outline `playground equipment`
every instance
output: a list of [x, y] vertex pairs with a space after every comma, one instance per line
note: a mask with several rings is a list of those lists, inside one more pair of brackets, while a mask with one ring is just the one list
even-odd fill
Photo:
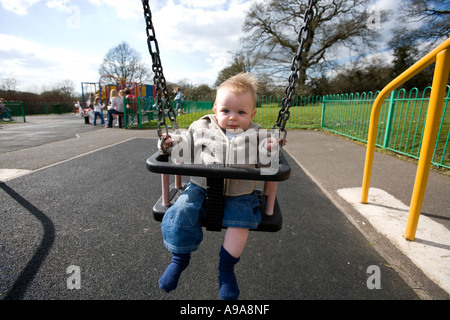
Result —
[[90, 99], [90, 96], [95, 97], [95, 96], [98, 91], [98, 83], [92, 82], [83, 82], [81, 83], [82, 93], [82, 103], [81, 105], [83, 109], [85, 108], [89, 108], [90, 101], [91, 102], [93, 103], [93, 99], [94, 98]]
[[107, 102], [109, 99], [110, 93], [112, 89], [116, 89], [117, 91], [122, 90], [128, 89], [134, 97], [154, 97], [155, 95], [154, 89], [152, 85], [138, 83], [108, 75], [104, 75], [100, 77], [98, 82], [81, 82], [82, 94], [82, 108], [89, 108], [89, 97], [91, 94], [95, 97], [100, 97], [101, 100]]
[[[129, 90], [131, 95], [137, 98], [142, 97], [154, 97], [154, 93], [153, 86], [136, 82], [131, 81], [127, 79], [122, 78], [118, 78], [110, 75], [104, 75], [100, 77], [98, 85], [101, 89], [101, 100], [109, 100], [110, 91], [115, 88], [117, 91], [122, 90]], [[106, 79], [111, 79], [110, 83], [107, 83]]]
[[370, 120], [364, 174], [363, 180], [361, 202], [367, 203], [375, 146], [379, 116], [382, 104], [391, 92], [433, 63], [436, 62], [430, 99], [428, 109], [420, 154], [414, 187], [411, 199], [409, 215], [406, 230], [404, 235], [405, 239], [412, 241], [414, 240], [425, 192], [435, 144], [439, 126], [439, 121], [442, 110], [447, 83], [450, 70], [450, 38], [449, 38], [388, 84], [380, 93], [374, 103], [372, 108]]
[[[165, 212], [176, 199], [183, 189], [181, 175], [206, 177], [207, 181], [206, 212], [206, 219], [202, 224], [210, 231], [222, 231], [224, 179], [264, 180], [264, 190], [258, 190], [260, 205], [262, 209], [263, 219], [256, 231], [264, 231], [275, 232], [281, 229], [282, 221], [281, 212], [276, 197], [277, 182], [290, 178], [290, 168], [282, 152], [282, 147], [286, 138], [285, 126], [290, 114], [289, 109], [291, 105], [300, 68], [302, 64], [301, 54], [310, 34], [310, 24], [314, 14], [313, 8], [318, 0], [310, 0], [304, 19], [304, 25], [299, 30], [298, 38], [299, 48], [291, 63], [291, 73], [285, 97], [273, 128], [276, 133], [284, 132], [283, 144], [279, 148], [277, 155], [279, 156], [278, 166], [275, 174], [267, 175], [262, 175], [259, 169], [229, 167], [223, 164], [204, 165], [192, 164], [174, 164], [166, 152], [157, 152], [147, 160], [147, 169], [152, 172], [161, 174], [162, 184], [162, 195], [153, 208], [154, 220], [161, 221]], [[163, 72], [158, 43], [156, 38], [148, 0], [142, 0], [146, 23], [147, 41], [150, 54], [152, 58], [155, 86], [157, 90], [156, 103], [158, 107], [158, 135], [162, 144], [168, 135], [168, 128], [165, 121], [166, 117], [164, 103], [167, 110], [167, 116], [171, 122], [172, 129], [179, 129], [176, 120], [176, 113], [172, 107]], [[175, 174], [175, 185], [169, 185], [169, 174]], [[165, 129], [166, 136], [163, 135], [162, 129]], [[161, 99], [163, 93], [165, 100]]]
[[[116, 77], [109, 75], [104, 75], [100, 77], [98, 82], [81, 82], [82, 94], [82, 99], [81, 104], [77, 103], [75, 105], [75, 113], [85, 118], [85, 123], [89, 124], [89, 118], [93, 117], [92, 109], [93, 103], [95, 97], [100, 97], [100, 100], [103, 101], [104, 105], [108, 105], [111, 90], [124, 90], [128, 89], [133, 97], [140, 98], [147, 98], [155, 96], [154, 87], [151, 85], [132, 82], [126, 79]], [[128, 115], [132, 116], [137, 110], [129, 110]], [[123, 104], [128, 108], [134, 104], [127, 104]]]

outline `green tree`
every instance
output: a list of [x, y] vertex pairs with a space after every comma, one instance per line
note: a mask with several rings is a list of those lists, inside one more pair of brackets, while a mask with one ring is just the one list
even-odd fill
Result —
[[252, 69], [248, 60], [243, 52], [238, 52], [233, 55], [230, 65], [220, 71], [217, 78], [215, 85], [217, 87], [223, 82], [227, 79], [233, 76], [242, 72], [248, 72]]

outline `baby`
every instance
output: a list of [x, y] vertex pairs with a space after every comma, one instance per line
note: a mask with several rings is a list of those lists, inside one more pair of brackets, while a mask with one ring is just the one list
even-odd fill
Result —
[[[249, 132], [258, 132], [260, 126], [252, 121], [256, 113], [257, 89], [257, 79], [248, 73], [242, 73], [230, 78], [220, 85], [218, 89], [213, 109], [215, 115], [207, 115], [196, 121], [189, 128], [188, 135], [171, 135], [164, 140], [162, 147], [169, 152], [174, 151], [177, 146], [189, 136], [194, 149], [194, 158], [199, 158], [202, 163], [220, 163], [257, 167], [254, 152], [239, 152], [239, 147], [247, 148], [253, 139], [249, 139]], [[224, 300], [237, 299], [240, 293], [234, 271], [235, 264], [239, 261], [247, 240], [250, 229], [256, 229], [262, 218], [255, 190], [257, 182], [249, 180], [226, 179], [224, 183], [224, 213], [222, 225], [226, 227], [224, 242], [219, 253], [219, 297]], [[190, 261], [191, 253], [197, 249], [203, 238], [201, 222], [205, 215], [204, 204], [206, 193], [206, 178], [192, 177], [191, 181], [175, 203], [165, 213], [161, 226], [165, 246], [172, 252], [172, 261], [159, 281], [160, 288], [168, 292], [176, 288], [181, 274], [187, 267]], [[259, 148], [263, 147], [267, 152], [278, 147], [278, 140], [270, 137], [258, 143]]]

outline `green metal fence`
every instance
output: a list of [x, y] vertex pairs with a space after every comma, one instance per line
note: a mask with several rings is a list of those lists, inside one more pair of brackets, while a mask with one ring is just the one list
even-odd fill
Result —
[[[288, 121], [286, 125], [286, 129], [297, 129], [320, 128], [361, 141], [366, 142], [371, 109], [374, 101], [379, 92], [357, 93], [320, 96], [298, 96], [294, 97]], [[415, 158], [419, 157], [423, 131], [431, 88], [427, 88], [421, 92], [416, 88], [407, 93], [404, 89], [393, 92], [383, 105], [380, 115], [377, 141], [376, 146]], [[130, 107], [125, 111], [126, 115], [125, 126], [135, 126], [139, 128], [157, 128], [157, 111], [153, 100], [138, 99], [132, 102], [126, 102]], [[450, 96], [450, 86], [447, 86], [447, 94], [444, 102], [443, 113], [440, 124], [439, 133], [435, 148], [435, 153], [432, 163], [437, 166], [450, 169], [450, 111], [446, 111]], [[183, 100], [181, 111], [176, 120], [181, 128], [186, 128], [194, 121], [206, 114], [212, 113], [214, 96], [203, 99], [196, 96], [196, 100]], [[272, 128], [276, 122], [283, 98], [269, 96], [258, 97], [257, 112], [254, 121], [259, 123], [263, 128]], [[173, 108], [177, 107], [173, 101]]]
[[[288, 129], [301, 128], [316, 128], [320, 126], [322, 107], [322, 96], [295, 96], [290, 110], [290, 118], [286, 126]], [[199, 100], [184, 100], [182, 104], [181, 110], [178, 114], [177, 121], [181, 128], [187, 128], [190, 124], [204, 115], [213, 113], [213, 105], [214, 97], [207, 97], [204, 99], [201, 97], [195, 97]], [[281, 108], [282, 98], [272, 96], [268, 97], [264, 96], [259, 98], [257, 106], [257, 112], [254, 121], [259, 123], [264, 128], [272, 128], [276, 122], [280, 108]], [[157, 127], [156, 117], [155, 115], [154, 120], [141, 127]], [[156, 108], [152, 106], [147, 108], [156, 113]], [[171, 107], [176, 108], [175, 102], [173, 102]]]
[[2, 114], [0, 120], [0, 122], [3, 121], [26, 122], [24, 108], [24, 106], [22, 102], [5, 102], [6, 110]]
[[[416, 87], [407, 93], [404, 89], [392, 92], [390, 96], [383, 105], [380, 114], [376, 146], [415, 158], [419, 158], [420, 150], [431, 88], [427, 87], [421, 94]], [[371, 108], [378, 93], [324, 96], [321, 127], [339, 134], [355, 139], [366, 142]], [[450, 86], [447, 86], [447, 92], [444, 102], [440, 125], [432, 162], [435, 166], [450, 169], [450, 154], [449, 150], [450, 126], [450, 112], [446, 111], [450, 98]]]
[[[143, 98], [133, 99], [133, 100], [124, 98], [124, 111], [125, 127], [128, 128], [156, 128], [158, 123], [157, 110], [155, 102], [152, 98]], [[212, 107], [213, 102], [209, 100], [184, 100], [182, 106], [181, 111], [177, 117], [177, 121], [180, 127], [188, 128], [190, 124], [202, 116], [213, 112]], [[175, 110], [176, 107], [175, 102], [172, 102], [172, 106]], [[167, 119], [169, 126], [171, 122]]]

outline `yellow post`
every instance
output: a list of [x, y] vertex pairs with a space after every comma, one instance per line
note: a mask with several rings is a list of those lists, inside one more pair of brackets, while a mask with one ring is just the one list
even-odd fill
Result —
[[390, 93], [405, 82], [413, 77], [425, 68], [427, 65], [423, 64], [423, 66], [413, 68], [415, 65], [404, 72], [399, 76], [388, 84], [380, 93], [377, 97], [373, 105], [369, 122], [369, 127], [367, 145], [362, 189], [361, 203], [367, 203], [373, 162], [376, 140], [379, 117], [382, 105]]
[[408, 240], [414, 240], [420, 214], [423, 201], [435, 145], [441, 114], [450, 68], [450, 49], [446, 49], [438, 53], [435, 68], [430, 99], [428, 108], [426, 121], [416, 176], [410, 207], [406, 230], [404, 237]]
[[372, 108], [370, 118], [368, 136], [366, 154], [362, 188], [361, 203], [367, 203], [372, 170], [376, 139], [377, 128], [378, 126], [378, 121], [383, 101], [384, 101], [391, 90], [384, 88], [377, 97]]

